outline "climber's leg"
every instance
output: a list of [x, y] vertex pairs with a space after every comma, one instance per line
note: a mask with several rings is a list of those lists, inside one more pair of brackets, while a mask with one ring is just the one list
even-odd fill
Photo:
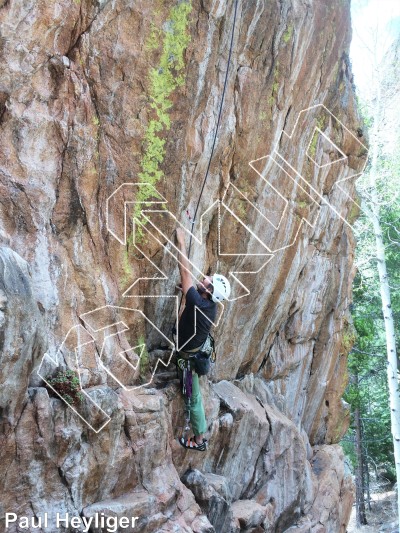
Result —
[[183, 436], [179, 439], [179, 443], [184, 447], [188, 449], [191, 449], [199, 451], [206, 451], [207, 447], [207, 443], [206, 439], [203, 439], [203, 441], [201, 444], [197, 444], [197, 443], [194, 436], [186, 440]]
[[188, 439], [181, 437], [179, 440], [180, 444], [186, 448], [191, 449], [195, 449], [201, 451], [206, 451], [207, 442], [203, 435], [207, 429], [207, 424], [201, 394], [199, 381], [199, 377], [193, 370], [192, 375], [192, 395], [190, 401], [185, 397], [186, 408], [190, 411], [190, 420], [194, 434], [194, 436]]
[[190, 419], [193, 431], [196, 438], [196, 442], [201, 443], [203, 439], [203, 435], [207, 430], [207, 426], [200, 388], [199, 377], [197, 373], [193, 371], [192, 376], [192, 395], [190, 403]]

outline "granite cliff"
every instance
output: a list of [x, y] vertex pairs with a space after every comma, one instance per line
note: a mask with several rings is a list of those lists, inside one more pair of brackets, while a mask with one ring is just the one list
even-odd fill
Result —
[[[349, 222], [356, 214], [353, 177], [364, 168], [366, 153], [356, 109], [348, 51], [351, 36], [349, 1], [105, 0], [1, 0], [0, 153], [1, 222], [0, 275], [0, 418], [1, 438], [0, 523], [3, 532], [5, 512], [34, 517], [64, 512], [89, 517], [97, 513], [140, 517], [132, 532], [345, 532], [353, 499], [353, 485], [338, 442], [348, 427], [349, 414], [340, 397], [346, 385], [346, 356], [353, 338], [349, 316], [354, 242]], [[196, 220], [191, 260], [202, 272], [237, 272], [232, 301], [225, 304], [215, 333], [218, 359], [209, 380], [202, 377], [210, 444], [206, 454], [185, 451], [176, 441], [185, 425], [183, 404], [170, 355], [175, 300], [178, 269], [167, 240], [179, 220], [189, 230], [199, 200]], [[43, 375], [58, 367], [78, 369], [87, 402], [75, 411], [47, 387]], [[216, 142], [204, 190], [200, 192], [210, 159], [227, 70], [226, 87]], [[37, 530], [54, 533], [52, 525]], [[15, 523], [8, 531], [20, 531]]]

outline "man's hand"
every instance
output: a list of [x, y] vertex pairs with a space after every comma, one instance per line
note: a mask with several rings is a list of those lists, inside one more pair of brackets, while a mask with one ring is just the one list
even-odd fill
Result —
[[185, 233], [183, 229], [181, 228], [177, 228], [176, 231], [176, 235], [177, 243], [182, 246], [185, 246]]

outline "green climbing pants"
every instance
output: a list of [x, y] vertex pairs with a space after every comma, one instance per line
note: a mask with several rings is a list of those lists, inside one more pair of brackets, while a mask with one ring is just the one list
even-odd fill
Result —
[[201, 435], [207, 431], [207, 426], [200, 388], [199, 377], [196, 372], [192, 371], [192, 395], [190, 401], [185, 395], [184, 397], [187, 410], [190, 412], [190, 420], [192, 427], [194, 435]]

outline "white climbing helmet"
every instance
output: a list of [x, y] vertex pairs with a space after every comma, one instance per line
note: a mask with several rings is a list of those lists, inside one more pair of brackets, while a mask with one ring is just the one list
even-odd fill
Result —
[[212, 284], [213, 286], [212, 301], [216, 302], [220, 302], [229, 298], [231, 290], [230, 282], [228, 280], [225, 276], [218, 274], [214, 274], [212, 278], [213, 279]]

